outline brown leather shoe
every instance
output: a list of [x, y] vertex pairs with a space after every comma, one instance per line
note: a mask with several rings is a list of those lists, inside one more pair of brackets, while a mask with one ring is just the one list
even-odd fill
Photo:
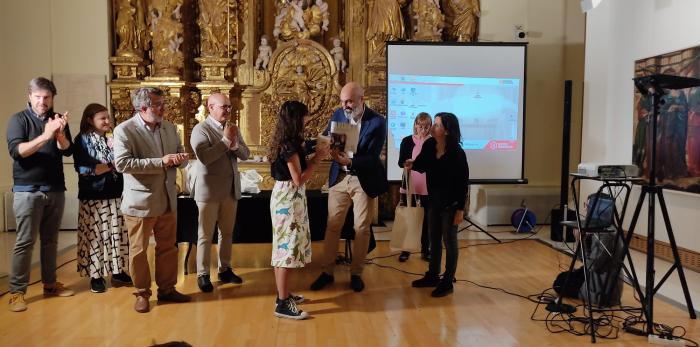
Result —
[[190, 296], [180, 293], [174, 288], [164, 291], [159, 290], [157, 297], [159, 301], [168, 302], [181, 303], [188, 302], [191, 300]]
[[65, 284], [60, 282], [56, 282], [52, 284], [44, 284], [44, 288], [43, 290], [44, 296], [48, 297], [53, 296], [64, 297], [68, 297], [72, 296], [76, 293], [63, 285]]
[[141, 291], [133, 293], [134, 296], [135, 294], [136, 300], [134, 307], [135, 311], [141, 313], [146, 313], [150, 311], [149, 298], [151, 294], [150, 290], [146, 291]]

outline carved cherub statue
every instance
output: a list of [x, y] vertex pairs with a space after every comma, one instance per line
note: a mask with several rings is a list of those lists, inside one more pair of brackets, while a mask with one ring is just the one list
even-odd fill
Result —
[[293, 0], [289, 2], [293, 8], [292, 25], [297, 31], [302, 32], [307, 30], [305, 25], [304, 18], [304, 12], [302, 0], [297, 0], [295, 1]]
[[341, 46], [341, 42], [339, 38], [333, 38], [333, 47], [329, 53], [333, 56], [336, 67], [340, 72], [345, 73], [347, 63], [344, 57], [344, 50]]
[[327, 3], [322, 0], [316, 0], [315, 5], [319, 8], [322, 18], [322, 30], [324, 31], [328, 31], [329, 21], [328, 3]]
[[255, 63], [255, 69], [262, 70], [266, 70], [268, 64], [272, 53], [272, 48], [268, 45], [268, 41], [267, 36], [263, 35], [260, 40], [259, 53]]

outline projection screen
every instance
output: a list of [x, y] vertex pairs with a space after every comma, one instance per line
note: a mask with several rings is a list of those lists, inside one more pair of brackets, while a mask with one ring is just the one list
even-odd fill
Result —
[[428, 112], [433, 118], [437, 112], [449, 112], [458, 116], [462, 138], [462, 148], [466, 153], [470, 169], [470, 178], [473, 183], [526, 183], [523, 170], [524, 154], [526, 43], [479, 43], [473, 44], [443, 43], [387, 42], [387, 176], [390, 181], [401, 181], [402, 170], [398, 165], [400, 143], [403, 138], [412, 134], [414, 119], [419, 112]]

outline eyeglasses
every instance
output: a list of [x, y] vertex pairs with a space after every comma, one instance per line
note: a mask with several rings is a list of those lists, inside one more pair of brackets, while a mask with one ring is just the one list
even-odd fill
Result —
[[223, 110], [228, 111], [229, 111], [233, 108], [232, 107], [231, 105], [215, 105], [218, 107]]
[[164, 102], [160, 102], [156, 103], [152, 103], [148, 106], [151, 108], [162, 108], [166, 105], [165, 104]]

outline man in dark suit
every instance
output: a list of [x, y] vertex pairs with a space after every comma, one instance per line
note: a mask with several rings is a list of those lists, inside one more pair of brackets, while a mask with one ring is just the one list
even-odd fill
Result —
[[359, 138], [356, 152], [342, 152], [334, 149], [331, 153], [334, 161], [331, 166], [329, 176], [328, 217], [324, 243], [324, 253], [321, 259], [323, 272], [311, 286], [311, 290], [319, 290], [334, 281], [333, 273], [340, 235], [349, 207], [353, 204], [355, 238], [351, 268], [351, 288], [356, 292], [363, 291], [364, 285], [361, 276], [370, 238], [370, 228], [371, 218], [370, 207], [372, 199], [388, 190], [388, 184], [383, 166], [380, 159], [380, 154], [386, 137], [386, 125], [385, 118], [364, 104], [364, 90], [358, 83], [350, 82], [343, 87], [340, 94], [341, 107], [334, 112], [325, 133], [330, 134], [331, 122], [346, 123], [359, 127]]

